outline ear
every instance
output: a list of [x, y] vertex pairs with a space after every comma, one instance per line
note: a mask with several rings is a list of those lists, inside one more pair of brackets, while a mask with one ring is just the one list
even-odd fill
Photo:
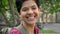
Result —
[[20, 18], [21, 16], [20, 12], [19, 11], [18, 14]]
[[40, 12], [40, 10], [42, 9], [38, 8], [39, 14]]
[[40, 15], [41, 10], [42, 9], [38, 8], [39, 14]]
[[18, 12], [19, 15], [22, 13]]
[[37, 9], [40, 11], [40, 8]]

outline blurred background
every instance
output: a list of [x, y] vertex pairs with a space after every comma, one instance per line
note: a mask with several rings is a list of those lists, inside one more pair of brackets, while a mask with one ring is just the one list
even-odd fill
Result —
[[[5, 27], [13, 27], [19, 25], [21, 21], [22, 20], [18, 18], [20, 18], [18, 14], [17, 9], [15, 4], [15, 0], [0, 0], [0, 31], [1, 33], [1, 29]], [[40, 13], [40, 17], [39, 17], [37, 22], [44, 23], [42, 24], [50, 23], [48, 24], [53, 23], [60, 23], [60, 0], [40, 0], [40, 4], [39, 2], [40, 6], [40, 10], [41, 9]], [[40, 26], [41, 26], [41, 25], [40, 24]]]

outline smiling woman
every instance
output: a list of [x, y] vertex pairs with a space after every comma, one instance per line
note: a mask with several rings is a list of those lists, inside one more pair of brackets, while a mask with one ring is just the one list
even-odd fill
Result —
[[22, 21], [21, 23], [23, 23], [18, 26], [19, 27], [13, 28], [11, 29], [9, 33], [8, 31], [8, 34], [40, 34], [39, 30], [35, 25], [36, 22], [39, 16], [40, 11], [39, 4], [39, 0], [16, 0], [16, 4], [19, 15]]
[[[39, 10], [35, 2], [30, 0], [31, 1], [25, 1], [22, 5], [20, 12], [20, 15], [25, 24], [30, 24], [30, 25], [36, 22], [39, 15]], [[33, 4], [32, 5], [32, 3], [33, 3]], [[28, 5], [27, 6], [27, 4], [28, 4]]]

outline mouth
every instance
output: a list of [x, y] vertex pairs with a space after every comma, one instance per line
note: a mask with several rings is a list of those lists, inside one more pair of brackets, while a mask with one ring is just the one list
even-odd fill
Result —
[[26, 16], [26, 19], [29, 21], [35, 21], [33, 20], [37, 17], [35, 15], [33, 16]]

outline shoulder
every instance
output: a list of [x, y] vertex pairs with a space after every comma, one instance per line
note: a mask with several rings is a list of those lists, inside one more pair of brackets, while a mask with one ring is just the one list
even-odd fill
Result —
[[9, 34], [21, 34], [21, 33], [18, 29], [14, 28], [13, 27], [10, 31], [10, 32], [7, 33]]
[[34, 28], [35, 33], [40, 34], [40, 31], [36, 25]]

